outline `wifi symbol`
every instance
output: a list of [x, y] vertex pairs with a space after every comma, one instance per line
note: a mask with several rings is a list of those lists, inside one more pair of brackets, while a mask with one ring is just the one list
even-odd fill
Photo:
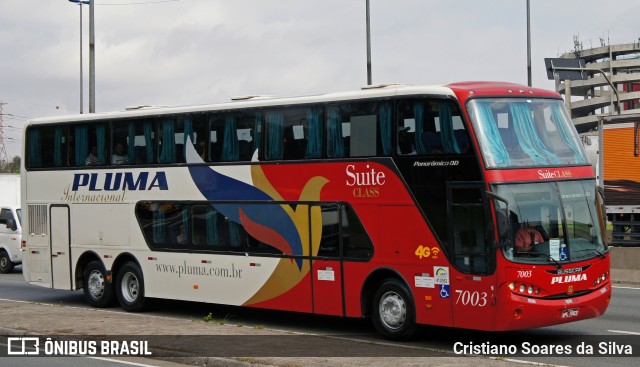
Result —
[[432, 258], [437, 258], [440, 251], [440, 249], [436, 247], [432, 247], [431, 250], [432, 254]]

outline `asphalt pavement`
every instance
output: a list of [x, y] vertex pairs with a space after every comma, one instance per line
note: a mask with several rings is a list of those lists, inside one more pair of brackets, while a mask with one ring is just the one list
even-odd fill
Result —
[[284, 367], [335, 366], [508, 366], [516, 363], [505, 360], [477, 357], [456, 356], [451, 352], [397, 345], [383, 342], [375, 343], [336, 337], [307, 335], [268, 329], [225, 324], [221, 322], [208, 322], [205, 318], [188, 320], [138, 313], [126, 313], [111, 310], [0, 300], [0, 332], [13, 346], [19, 348], [23, 338], [29, 345], [35, 336], [39, 343], [39, 355], [43, 357], [46, 346], [52, 354], [74, 352], [78, 354], [91, 352], [91, 345], [100, 355], [102, 342], [110, 345], [109, 353], [119, 353], [159, 359], [187, 365], [210, 366], [279, 366]]
[[[40, 356], [45, 350], [45, 343], [58, 348], [48, 350], [55, 352], [90, 352], [92, 345], [99, 355], [102, 343], [108, 343], [107, 354], [135, 355], [187, 365], [210, 366], [240, 366], [253, 367], [268, 366], [291, 367], [345, 366], [497, 366], [522, 365], [517, 361], [497, 358], [457, 356], [452, 352], [381, 342], [366, 342], [342, 337], [309, 335], [263, 328], [229, 324], [204, 318], [190, 320], [138, 313], [127, 313], [104, 309], [78, 307], [6, 300], [0, 300], [0, 333], [15, 346], [23, 340], [31, 341], [35, 338], [39, 340]], [[636, 262], [632, 260], [631, 271], [612, 269], [611, 280], [614, 285], [640, 286], [640, 272]], [[0, 347], [0, 357], [6, 356], [7, 349]]]

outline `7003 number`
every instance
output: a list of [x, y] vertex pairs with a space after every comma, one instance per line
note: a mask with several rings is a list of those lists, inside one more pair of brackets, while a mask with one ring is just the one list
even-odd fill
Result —
[[457, 297], [456, 304], [469, 305], [476, 307], [483, 307], [487, 305], [487, 300], [488, 294], [485, 292], [474, 291], [462, 290], [456, 290]]

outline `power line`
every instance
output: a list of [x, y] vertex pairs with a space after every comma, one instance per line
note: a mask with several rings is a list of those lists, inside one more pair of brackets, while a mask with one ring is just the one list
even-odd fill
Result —
[[3, 120], [3, 108], [6, 103], [2, 102], [0, 102], [0, 168], [4, 169], [4, 168], [9, 162], [8, 158], [4, 141]]
[[4, 114], [7, 116], [14, 118], [29, 119], [29, 117], [26, 117], [13, 114]]

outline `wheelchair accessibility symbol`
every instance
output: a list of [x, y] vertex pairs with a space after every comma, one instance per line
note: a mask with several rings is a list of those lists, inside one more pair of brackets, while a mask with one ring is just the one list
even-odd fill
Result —
[[440, 285], [440, 297], [443, 298], [450, 298], [450, 292], [449, 285]]
[[563, 245], [560, 249], [560, 259], [561, 261], [565, 261], [568, 260], [567, 251], [566, 247], [564, 246]]

